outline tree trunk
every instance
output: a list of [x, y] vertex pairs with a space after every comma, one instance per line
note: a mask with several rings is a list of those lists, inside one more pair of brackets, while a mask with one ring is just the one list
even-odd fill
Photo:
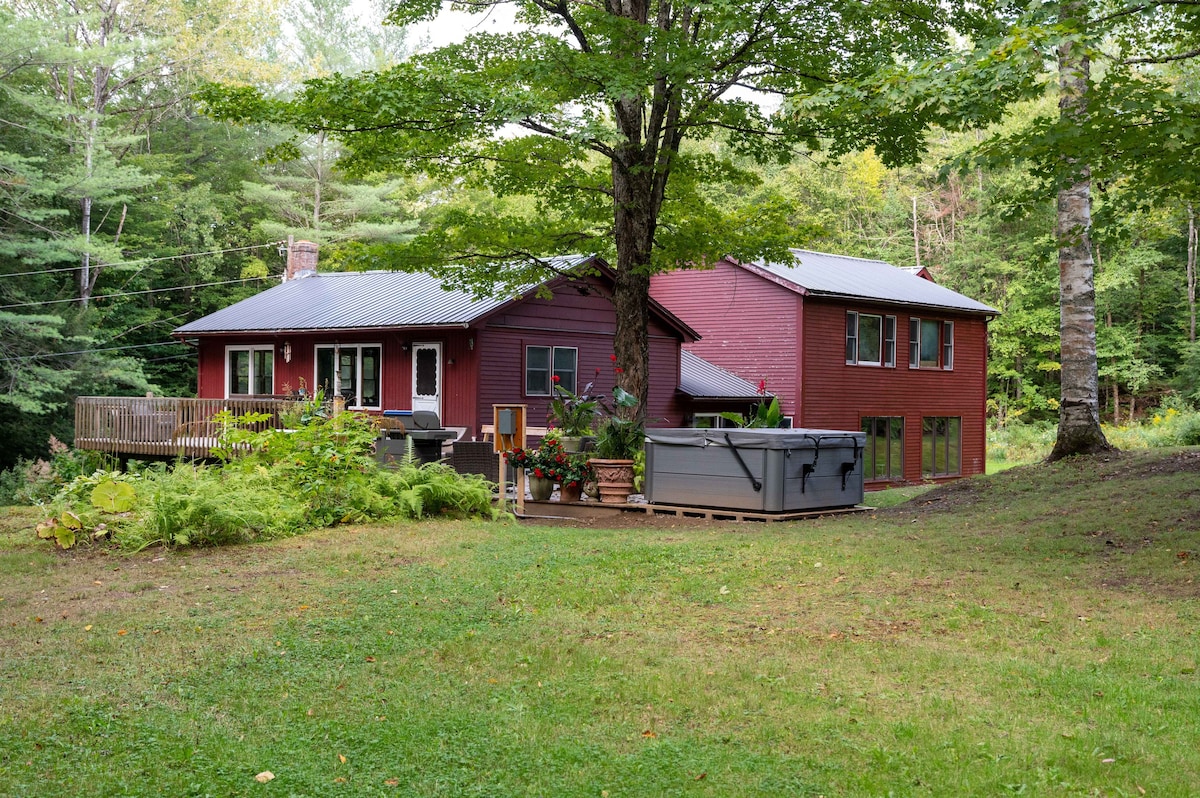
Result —
[[1194, 208], [1189, 202], [1188, 211], [1187, 264], [1186, 269], [1187, 295], [1189, 311], [1189, 342], [1196, 343], [1196, 301], [1198, 236]]
[[[1049, 457], [1051, 461], [1074, 455], [1099, 453], [1111, 449], [1100, 426], [1098, 373], [1096, 351], [1095, 295], [1090, 234], [1091, 221], [1090, 167], [1066, 156], [1063, 161], [1072, 182], [1059, 191], [1057, 201], [1057, 236], [1059, 248], [1060, 287], [1061, 389], [1060, 418], [1055, 446]], [[1082, 44], [1068, 40], [1059, 46], [1060, 117], [1077, 126], [1086, 122], [1090, 60]], [[1064, 18], [1080, 21], [1085, 18], [1086, 5], [1077, 1], [1064, 4]]]
[[649, 312], [650, 262], [656, 218], [653, 199], [654, 184], [652, 168], [644, 168], [638, 162], [641, 152], [629, 146], [621, 153], [626, 157], [614, 159], [612, 169], [614, 196], [614, 235], [617, 257], [613, 300], [616, 317], [614, 352], [619, 373], [617, 383], [624, 389], [639, 399], [639, 413], [644, 413], [648, 398], [649, 374]]

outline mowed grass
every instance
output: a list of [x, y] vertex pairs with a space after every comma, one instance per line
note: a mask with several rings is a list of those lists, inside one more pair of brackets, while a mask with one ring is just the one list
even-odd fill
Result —
[[625, 519], [614, 529], [516, 523], [438, 522], [389, 527], [344, 527], [266, 545], [219, 550], [57, 553], [33, 539], [31, 512], [9, 509], [0, 522], [0, 794], [18, 796], [360, 796], [722, 796], [1195, 795], [1200, 787], [1200, 683], [1196, 671], [1200, 650], [1200, 450], [1176, 450], [1019, 468], [923, 493], [906, 504], [864, 515], [768, 525]]

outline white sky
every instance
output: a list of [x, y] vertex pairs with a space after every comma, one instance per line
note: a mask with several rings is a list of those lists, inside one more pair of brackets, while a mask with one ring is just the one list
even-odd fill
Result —
[[431, 22], [413, 26], [410, 30], [410, 42], [422, 50], [432, 49], [462, 40], [470, 33], [483, 32], [507, 32], [514, 29], [515, 9], [509, 5], [503, 5], [482, 14], [471, 14], [461, 11], [455, 11], [445, 7], [437, 18]]

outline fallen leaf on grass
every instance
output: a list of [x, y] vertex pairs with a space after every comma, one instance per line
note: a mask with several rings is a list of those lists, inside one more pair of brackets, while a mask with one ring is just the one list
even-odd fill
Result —
[[117, 631], [118, 636], [123, 636], [128, 634], [127, 630], [123, 629]]
[[347, 762], [347, 758], [343, 755], [339, 753], [338, 756], [340, 763], [344, 764]]
[[258, 774], [254, 777], [257, 782], [262, 783], [266, 783], [274, 779], [275, 775], [269, 771], [263, 771]]
[[394, 787], [399, 785], [399, 779], [393, 779], [388, 779], [384, 781], [385, 786]]
[[645, 738], [654, 738], [658, 736], [654, 731], [647, 729], [642, 732], [642, 736]]

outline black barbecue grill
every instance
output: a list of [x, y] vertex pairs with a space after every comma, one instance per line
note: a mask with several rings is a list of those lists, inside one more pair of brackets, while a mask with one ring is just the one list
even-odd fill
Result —
[[438, 462], [442, 457], [443, 443], [454, 439], [459, 435], [456, 431], [443, 428], [438, 414], [430, 411], [385, 410], [382, 415], [387, 419], [400, 422], [398, 428], [382, 428], [377, 448], [377, 456], [384, 464], [403, 458], [410, 445], [416, 458], [420, 463]]

